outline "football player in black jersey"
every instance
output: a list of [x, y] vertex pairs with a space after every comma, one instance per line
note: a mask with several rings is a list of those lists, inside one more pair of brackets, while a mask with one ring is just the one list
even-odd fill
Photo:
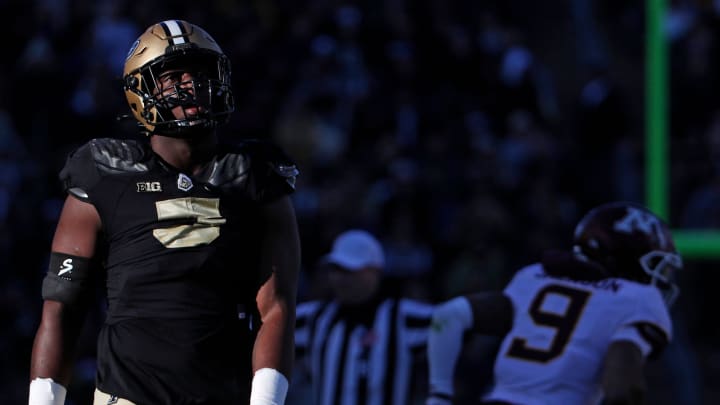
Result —
[[226, 147], [219, 142], [214, 130], [234, 111], [229, 62], [216, 42], [202, 28], [184, 21], [170, 20], [150, 26], [131, 47], [124, 67], [124, 89], [132, 113], [148, 136], [149, 142], [103, 138], [93, 139], [70, 154], [60, 176], [68, 193], [52, 243], [49, 269], [41, 290], [44, 300], [42, 319], [35, 338], [31, 363], [30, 404], [63, 405], [71, 371], [74, 347], [96, 278], [106, 280], [107, 316], [98, 337], [96, 387], [94, 404], [234, 404], [273, 405], [284, 403], [294, 352], [295, 303], [300, 251], [295, 213], [290, 199], [297, 171], [292, 161], [279, 149], [266, 142], [250, 141]]

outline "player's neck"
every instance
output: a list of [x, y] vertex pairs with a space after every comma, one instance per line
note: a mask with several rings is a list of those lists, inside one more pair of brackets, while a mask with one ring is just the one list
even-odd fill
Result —
[[214, 134], [199, 138], [186, 139], [155, 135], [150, 138], [151, 147], [164, 161], [183, 172], [192, 174], [201, 169], [204, 164], [211, 158], [217, 147], [217, 137]]

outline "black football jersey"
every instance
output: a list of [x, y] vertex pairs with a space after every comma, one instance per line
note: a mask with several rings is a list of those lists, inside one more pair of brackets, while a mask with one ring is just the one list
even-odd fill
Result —
[[246, 324], [238, 319], [238, 305], [253, 308], [258, 287], [259, 242], [263, 231], [258, 210], [264, 204], [292, 192], [297, 171], [292, 161], [279, 149], [266, 142], [250, 141], [234, 146], [223, 146], [199, 174], [182, 173], [164, 161], [145, 142], [111, 139], [94, 139], [70, 154], [60, 175], [67, 192], [94, 205], [102, 220], [108, 305], [106, 320], [98, 338], [97, 386], [101, 391], [142, 404], [236, 404], [245, 402], [251, 374], [250, 353], [252, 341]]

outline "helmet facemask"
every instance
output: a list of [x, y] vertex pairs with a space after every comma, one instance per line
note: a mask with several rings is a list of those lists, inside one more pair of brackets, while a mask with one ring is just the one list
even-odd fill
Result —
[[[188, 137], [215, 127], [227, 121], [234, 108], [232, 93], [230, 86], [230, 73], [229, 62], [226, 56], [209, 51], [192, 49], [178, 50], [171, 54], [160, 57], [126, 76], [125, 89], [132, 91], [142, 98], [143, 102], [141, 116], [155, 127], [151, 133], [177, 137]], [[186, 72], [191, 74], [192, 80], [184, 82], [175, 82], [169, 87], [163, 87], [160, 78], [169, 72]], [[178, 110], [185, 114], [185, 107], [198, 107], [198, 113], [194, 116], [176, 116], [172, 111], [177, 107], [184, 107]]]
[[[181, 20], [166, 20], [151, 26], [134, 42], [128, 53], [123, 71], [124, 90], [131, 112], [149, 135], [155, 134], [185, 138], [205, 135], [220, 124], [227, 122], [234, 108], [230, 79], [231, 75], [230, 62], [214, 39], [200, 27]], [[186, 83], [178, 83], [178, 76], [161, 84], [161, 78], [169, 72], [177, 72]]]
[[649, 276], [649, 283], [657, 287], [660, 291], [667, 306], [670, 307], [674, 302], [679, 294], [679, 289], [673, 280], [676, 271], [682, 269], [683, 265], [682, 259], [678, 254], [662, 251], [655, 250], [647, 253], [639, 258], [641, 269]]

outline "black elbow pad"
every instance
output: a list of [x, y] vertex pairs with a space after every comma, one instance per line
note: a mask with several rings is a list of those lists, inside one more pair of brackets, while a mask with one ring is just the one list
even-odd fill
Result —
[[75, 305], [81, 303], [87, 296], [92, 285], [91, 278], [91, 260], [87, 258], [60, 253], [51, 252], [48, 271], [42, 285], [42, 297], [46, 300], [55, 300], [70, 305]]
[[639, 333], [643, 338], [646, 341], [651, 345], [652, 349], [648, 357], [649, 360], [657, 359], [669, 343], [669, 338], [661, 328], [649, 322], [639, 322], [634, 325], [637, 329]]

